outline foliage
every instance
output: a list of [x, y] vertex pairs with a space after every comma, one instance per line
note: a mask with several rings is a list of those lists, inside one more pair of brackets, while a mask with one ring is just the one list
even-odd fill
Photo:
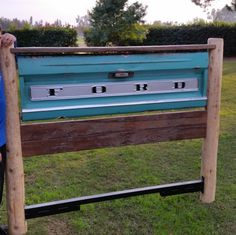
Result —
[[85, 32], [85, 39], [88, 45], [104, 46], [107, 45], [126, 45], [130, 44], [141, 43], [145, 37], [146, 33], [147, 33], [146, 28], [142, 25], [143, 21], [142, 20], [146, 13], [146, 7], [141, 4], [137, 2], [130, 5], [127, 4], [128, 0], [100, 0], [96, 2], [96, 5], [89, 14], [91, 28]]
[[29, 20], [21, 20], [16, 18], [12, 19], [10, 19], [2, 17], [0, 19], [0, 26], [3, 30], [7, 31], [11, 30], [26, 29], [31, 29], [39, 27], [67, 27], [71, 26], [67, 24], [63, 25], [62, 21], [59, 19], [56, 20], [52, 23], [44, 22], [43, 20], [35, 21], [34, 23], [32, 15]]
[[[216, 1], [214, 0], [191, 0], [192, 2], [201, 7], [206, 8], [210, 6], [212, 2]], [[236, 10], [236, 0], [232, 0], [230, 7], [229, 5], [227, 5], [225, 6], [229, 9], [227, 10]]]
[[233, 11], [226, 6], [221, 9], [212, 9], [212, 10], [209, 14], [209, 18], [212, 18], [213, 21], [217, 21], [230, 22], [236, 22], [236, 11]]
[[197, 5], [205, 8], [210, 5], [212, 1], [215, 1], [213, 0], [190, 0]]
[[194, 24], [189, 25], [171, 26], [150, 26], [149, 31], [144, 42], [145, 45], [163, 45], [186, 44], [203, 44], [207, 43], [207, 39], [213, 37], [218, 37], [224, 39], [224, 55], [229, 56], [236, 56], [236, 24], [225, 23], [221, 22], [207, 23], [201, 22], [197, 22]]
[[62, 27], [44, 26], [46, 27], [31, 28], [33, 29], [28, 28], [11, 30], [9, 32], [15, 35], [17, 39], [17, 46], [24, 47], [34, 47], [32, 46], [39, 47], [47, 46], [62, 47], [75, 46], [77, 41], [77, 33], [75, 29], [68, 27]]
[[20, 20], [16, 18], [12, 19], [12, 20], [2, 17], [0, 19], [0, 27], [4, 30], [13, 30], [21, 28], [24, 28], [26, 24], [27, 26], [29, 23], [29, 22], [25, 20]]
[[87, 15], [83, 15], [85, 16], [77, 16], [76, 21], [77, 25], [76, 27], [79, 33], [83, 34], [83, 32], [87, 30], [90, 26], [89, 16]]

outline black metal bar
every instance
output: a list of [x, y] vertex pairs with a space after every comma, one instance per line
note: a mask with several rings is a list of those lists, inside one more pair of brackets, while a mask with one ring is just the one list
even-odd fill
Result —
[[156, 193], [160, 193], [161, 196], [167, 196], [186, 193], [203, 191], [204, 187], [204, 182], [203, 177], [202, 179], [193, 181], [188, 181], [184, 182], [167, 184], [156, 186], [152, 186], [148, 187], [131, 189], [120, 191], [88, 196], [84, 196], [76, 198], [45, 203], [27, 206], [25, 208], [25, 215], [27, 219], [45, 216], [67, 212], [71, 211], [80, 210], [80, 205], [111, 200], [128, 197], [149, 194]]
[[69, 200], [56, 201], [52, 202], [39, 204], [28, 206], [25, 207], [25, 218], [28, 219], [46, 216], [58, 214], [63, 213], [80, 210], [80, 205], [81, 203], [74, 201], [75, 202], [70, 202], [70, 198]]

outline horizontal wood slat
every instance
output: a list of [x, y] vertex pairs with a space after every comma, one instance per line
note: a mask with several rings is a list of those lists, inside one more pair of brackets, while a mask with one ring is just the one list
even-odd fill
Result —
[[175, 45], [153, 46], [131, 46], [109, 47], [24, 47], [12, 48], [11, 51], [12, 53], [21, 54], [47, 54], [47, 53], [51, 54], [56, 53], [56, 54], [61, 53], [78, 53], [82, 52], [93, 53], [105, 53], [109, 52], [113, 53], [124, 52], [122, 53], [129, 52], [151, 52], [172, 51], [191, 51], [202, 50], [215, 49], [215, 45], [201, 44], [191, 44], [187, 45]]
[[139, 144], [151, 143], [163, 141], [190, 139], [205, 137], [206, 127], [206, 111], [193, 111], [189, 112], [166, 113], [147, 115], [140, 115], [93, 119], [85, 120], [67, 121], [44, 123], [22, 124], [21, 129], [23, 156], [28, 156], [50, 154], [55, 153], [85, 150], [97, 148], [121, 146]]

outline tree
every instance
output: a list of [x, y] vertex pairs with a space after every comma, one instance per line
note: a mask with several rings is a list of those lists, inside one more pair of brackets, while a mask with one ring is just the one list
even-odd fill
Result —
[[236, 11], [236, 0], [232, 0], [231, 5], [232, 6], [226, 5], [226, 7], [227, 9], [233, 11], [233, 10]]
[[78, 33], [83, 35], [84, 31], [88, 29], [90, 26], [89, 16], [88, 15], [80, 16], [78, 15], [76, 19], [77, 26], [76, 26]]
[[113, 45], [127, 45], [131, 43], [135, 43], [142, 42], [146, 35], [147, 31], [143, 24], [144, 23], [143, 18], [146, 14], [146, 9], [147, 7], [137, 2], [130, 5], [127, 4], [128, 0], [97, 0], [96, 5], [92, 10], [92, 11], [88, 13], [91, 26], [89, 30], [85, 34], [85, 38], [88, 45], [104, 46], [112, 44]]
[[31, 15], [29, 22], [29, 23], [32, 27], [33, 23], [33, 17]]
[[56, 27], [62, 27], [63, 25], [61, 20], [60, 19], [56, 19], [52, 25]]
[[192, 0], [192, 2], [201, 7], [204, 7], [205, 8], [210, 5], [212, 1], [215, 1], [213, 0]]
[[[211, 5], [212, 2], [216, 0], [191, 0], [192, 2], [201, 7], [205, 8]], [[230, 7], [229, 5], [227, 5], [225, 6], [229, 9], [227, 10], [235, 10], [236, 12], [236, 0], [232, 0]]]
[[212, 2], [216, 1], [214, 0], [191, 0], [192, 2], [201, 7], [206, 11], [208, 15], [208, 19], [210, 19], [214, 21], [234, 22], [236, 22], [236, 0], [232, 0], [231, 3], [231, 5], [226, 5], [221, 9], [215, 9], [210, 8]]
[[226, 5], [224, 8], [215, 10], [216, 9], [212, 9], [211, 14], [210, 12], [210, 17], [214, 20], [212, 21], [217, 21], [232, 22], [236, 22], [236, 11], [231, 10], [233, 9], [228, 9]]

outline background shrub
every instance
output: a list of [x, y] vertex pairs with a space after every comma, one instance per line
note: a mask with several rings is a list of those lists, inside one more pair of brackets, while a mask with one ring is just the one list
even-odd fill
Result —
[[216, 37], [224, 39], [224, 55], [229, 56], [236, 56], [236, 23], [232, 24], [228, 23], [217, 22], [215, 23], [211, 23], [186, 25], [176, 26], [164, 26], [166, 25], [150, 26], [149, 28], [149, 32], [146, 37], [144, 41], [144, 45], [160, 45], [193, 44], [206, 44], [208, 38]]
[[44, 26], [46, 27], [41, 27], [29, 29], [21, 29], [11, 30], [10, 33], [14, 34], [17, 38], [17, 46], [22, 47], [63, 47], [76, 46], [77, 38], [77, 33], [75, 29], [70, 27], [54, 27], [50, 26], [48, 27]]

